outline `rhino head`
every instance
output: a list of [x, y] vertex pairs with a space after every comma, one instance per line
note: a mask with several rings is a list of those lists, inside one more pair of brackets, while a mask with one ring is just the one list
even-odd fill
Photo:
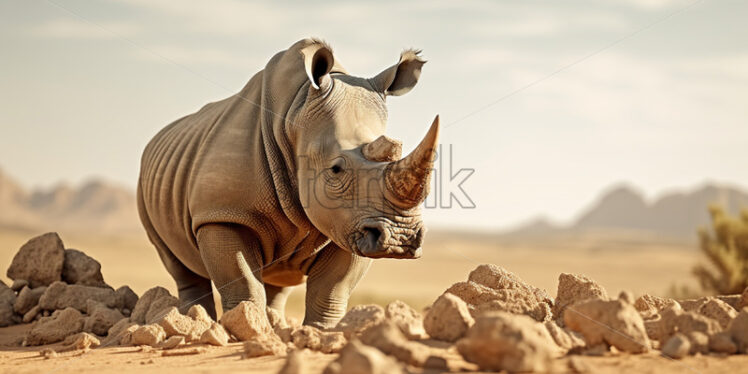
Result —
[[402, 53], [399, 62], [372, 78], [362, 78], [349, 75], [337, 64], [329, 47], [322, 43], [316, 43], [301, 50], [308, 81], [302, 87], [295, 101], [296, 109], [288, 135], [296, 156], [298, 192], [306, 215], [316, 228], [343, 249], [371, 258], [420, 258], [425, 229], [422, 219], [420, 207], [429, 190], [429, 183], [438, 141], [439, 121], [437, 116], [422, 141], [408, 156], [401, 158], [402, 143], [384, 135], [387, 121], [386, 97], [406, 94], [416, 85], [424, 62], [416, 51], [408, 50]]

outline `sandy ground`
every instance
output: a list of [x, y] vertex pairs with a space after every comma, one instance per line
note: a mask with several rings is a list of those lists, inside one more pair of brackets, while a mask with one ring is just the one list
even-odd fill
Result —
[[[582, 273], [598, 281], [613, 295], [626, 288], [638, 295], [645, 292], [662, 296], [673, 283], [695, 286], [689, 269], [700, 259], [694, 243], [661, 241], [657, 244], [631, 239], [596, 237], [567, 237], [538, 240], [502, 240], [486, 235], [471, 236], [433, 233], [426, 239], [424, 258], [417, 260], [377, 260], [352, 297], [351, 304], [372, 303], [385, 304], [398, 298], [419, 309], [429, 304], [451, 284], [466, 279], [468, 272], [481, 263], [494, 263], [513, 271], [528, 282], [555, 294], [558, 274], [562, 272]], [[68, 353], [52, 359], [45, 359], [39, 355], [39, 347], [1, 347], [22, 338], [28, 324], [0, 329], [0, 373], [96, 373], [167, 372], [198, 373], [231, 372], [276, 373], [285, 361], [277, 356], [242, 360], [240, 343], [225, 347], [204, 347], [205, 353], [163, 358], [160, 351], [145, 352], [136, 347], [100, 348], [81, 355]], [[67, 247], [81, 249], [100, 261], [105, 279], [112, 286], [129, 285], [139, 294], [156, 285], [162, 285], [174, 292], [174, 285], [147, 240], [140, 237], [112, 238], [60, 233]], [[572, 364], [567, 357], [557, 361], [557, 372], [575, 372], [569, 367], [577, 367], [591, 373], [748, 373], [748, 356], [694, 356], [676, 362], [653, 353], [644, 355], [622, 355], [602, 357], [574, 356]], [[18, 248], [35, 233], [2, 231], [0, 235], [0, 268], [5, 268]], [[336, 356], [311, 352], [307, 363], [312, 373], [319, 373]], [[303, 287], [299, 287], [289, 300], [288, 315], [299, 317], [303, 315]]]

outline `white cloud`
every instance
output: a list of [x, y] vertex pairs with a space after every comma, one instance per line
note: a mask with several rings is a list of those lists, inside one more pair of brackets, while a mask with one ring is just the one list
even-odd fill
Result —
[[167, 45], [150, 45], [142, 49], [138, 49], [134, 51], [136, 58], [143, 61], [150, 61], [169, 64], [174, 63], [186, 66], [204, 65], [239, 69], [243, 71], [256, 71], [264, 68], [264, 60], [245, 54], [234, 53], [224, 49], [200, 47], [190, 47], [175, 45]]

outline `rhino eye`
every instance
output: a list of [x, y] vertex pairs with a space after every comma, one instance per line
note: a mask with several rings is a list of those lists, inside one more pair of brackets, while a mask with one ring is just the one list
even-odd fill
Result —
[[339, 165], [333, 165], [331, 168], [332, 173], [335, 174], [340, 174], [338, 173], [342, 172], [342, 167]]

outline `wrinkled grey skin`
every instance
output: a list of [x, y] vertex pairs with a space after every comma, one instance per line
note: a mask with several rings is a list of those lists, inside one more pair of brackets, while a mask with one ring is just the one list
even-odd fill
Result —
[[236, 95], [212, 104], [167, 126], [153, 138], [144, 151], [138, 188], [138, 206], [142, 222], [165, 266], [177, 283], [182, 312], [197, 302], [215, 317], [211, 280], [219, 291], [224, 311], [247, 299], [264, 309], [266, 305], [283, 312], [290, 287], [307, 282], [305, 324], [323, 327], [333, 326], [344, 314], [350, 293], [368, 269], [372, 258], [419, 258], [424, 231], [419, 206], [428, 190], [428, 181], [438, 134], [438, 119], [415, 152], [400, 161], [400, 144], [384, 136], [387, 115], [384, 98], [408, 92], [417, 82], [423, 62], [413, 50], [404, 52], [399, 62], [370, 80], [351, 76], [336, 62], [329, 47], [318, 40], [306, 39], [279, 53]]

